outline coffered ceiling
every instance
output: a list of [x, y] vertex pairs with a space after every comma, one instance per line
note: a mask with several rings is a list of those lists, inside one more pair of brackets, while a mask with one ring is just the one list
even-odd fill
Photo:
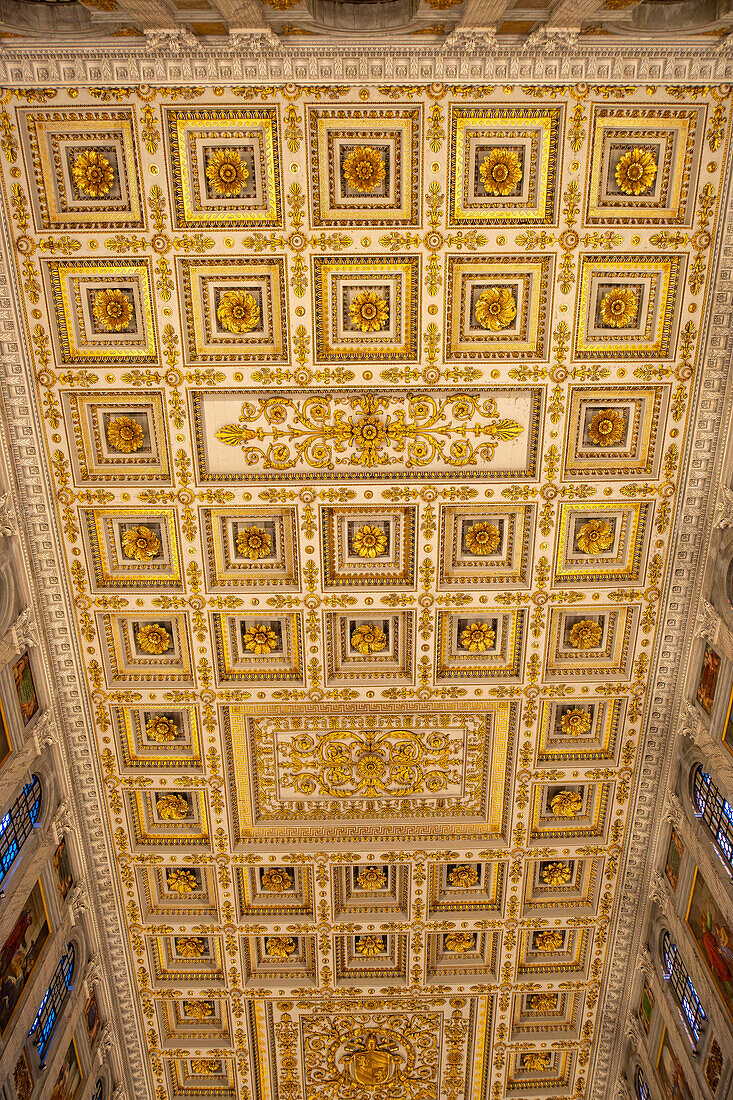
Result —
[[143, 1060], [156, 1098], [356, 1100], [377, 1094], [421, 1100], [583, 1095], [591, 1084], [639, 763], [670, 570], [670, 547], [711, 295], [730, 126], [730, 89], [644, 85], [287, 85], [280, 87], [128, 86], [7, 92], [0, 116], [2, 182], [19, 295], [74, 619], [74, 645], [84, 663], [92, 740], [118, 899], [144, 1049], [125, 1053]]

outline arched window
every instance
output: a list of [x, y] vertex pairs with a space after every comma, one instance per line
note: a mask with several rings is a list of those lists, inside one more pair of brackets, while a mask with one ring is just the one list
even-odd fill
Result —
[[104, 1096], [104, 1084], [101, 1078], [96, 1081], [93, 1092], [91, 1095], [90, 1100], [103, 1100]]
[[635, 1075], [635, 1089], [638, 1100], [651, 1100], [651, 1094], [644, 1074], [641, 1067], [637, 1067]]
[[694, 772], [693, 783], [694, 806], [696, 815], [702, 818], [714, 839], [723, 856], [731, 874], [733, 874], [733, 807], [722, 795], [709, 776], [699, 765]]
[[674, 997], [682, 1011], [690, 1032], [694, 1038], [693, 1045], [698, 1043], [702, 1029], [707, 1019], [693, 984], [676, 946], [666, 929], [662, 935], [661, 950], [666, 979], [670, 982]]
[[34, 775], [31, 780], [22, 790], [9, 810], [0, 820], [0, 884], [9, 871], [21, 848], [31, 833], [40, 813], [42, 794], [40, 780]]
[[52, 1038], [55, 1027], [65, 1002], [72, 987], [75, 959], [74, 944], [68, 943], [66, 953], [62, 957], [54, 972], [48, 989], [40, 1005], [36, 1018], [28, 1035], [33, 1037], [42, 1064]]

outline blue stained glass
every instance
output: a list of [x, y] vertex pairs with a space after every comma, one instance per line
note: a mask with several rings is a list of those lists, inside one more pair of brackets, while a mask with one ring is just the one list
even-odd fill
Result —
[[694, 802], [697, 816], [701, 817], [716, 843], [728, 866], [729, 871], [733, 874], [733, 807], [722, 795], [709, 776], [698, 766], [693, 776]]
[[0, 820], [0, 883], [4, 879], [18, 855], [23, 845], [30, 835], [40, 813], [41, 801], [41, 785], [37, 776], [33, 776], [30, 782], [26, 784], [12, 806]]
[[707, 1019], [693, 984], [676, 946], [666, 930], [662, 939], [662, 955], [666, 979], [670, 982], [675, 1000], [681, 1008], [691, 1034], [694, 1038], [694, 1046], [698, 1043], [702, 1029]]
[[650, 1091], [644, 1074], [640, 1067], [637, 1067], [635, 1078], [635, 1082], [636, 1092], [639, 1100], [651, 1100]]
[[54, 972], [48, 989], [42, 1000], [32, 1027], [29, 1032], [29, 1036], [34, 1036], [34, 1041], [38, 1048], [39, 1056], [42, 1062], [51, 1040], [57, 1020], [72, 986], [75, 956], [73, 944], [69, 944], [66, 953], [61, 959]]

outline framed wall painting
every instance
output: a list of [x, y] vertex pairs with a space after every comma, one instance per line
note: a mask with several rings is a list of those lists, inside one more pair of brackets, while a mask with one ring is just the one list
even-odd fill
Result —
[[727, 708], [725, 724], [723, 728], [722, 741], [729, 751], [733, 754], [733, 684], [732, 686]]
[[715, 1096], [720, 1080], [721, 1075], [724, 1062], [722, 1052], [717, 1040], [713, 1038], [705, 1064], [704, 1075], [709, 1088], [712, 1095]]
[[16, 687], [19, 705], [24, 725], [28, 724], [39, 709], [37, 693], [29, 655], [27, 651], [16, 663], [13, 667], [13, 675]]
[[33, 1091], [34, 1081], [26, 1051], [24, 1047], [15, 1066], [13, 1074], [13, 1082], [17, 1100], [30, 1100]]
[[100, 1027], [100, 1019], [98, 1007], [96, 999], [96, 991], [93, 991], [86, 1004], [85, 1009], [85, 1020], [90, 1046], [93, 1045]]
[[721, 658], [707, 642], [705, 646], [699, 679], [696, 691], [696, 700], [706, 714], [710, 715], [712, 711], [721, 663]]
[[696, 867], [686, 916], [687, 924], [693, 936], [700, 959], [707, 968], [729, 1014], [733, 1020], [733, 931], [726, 917], [719, 908], [702, 876], [700, 869]]
[[80, 1091], [83, 1080], [83, 1076], [79, 1062], [75, 1040], [72, 1039], [50, 1096], [49, 1100], [75, 1100]]
[[8, 938], [0, 951], [0, 1034], [4, 1034], [27, 984], [42, 954], [50, 935], [49, 923], [41, 883], [36, 882]]
[[666, 1027], [665, 1027], [662, 1034], [656, 1065], [657, 1073], [662, 1090], [666, 1100], [694, 1100], [695, 1094], [688, 1082], [688, 1072], [674, 1051], [671, 1045]]
[[73, 876], [71, 870], [67, 845], [65, 836], [61, 840], [55, 851], [53, 858], [53, 863], [55, 874], [57, 887], [62, 901], [65, 900], [73, 883]]
[[645, 982], [641, 996], [639, 1014], [645, 1033], [648, 1034], [650, 1026], [652, 1013], [655, 1001], [654, 995], [649, 987]]
[[0, 695], [0, 769], [12, 751], [12, 744], [3, 707], [2, 697]]
[[685, 849], [683, 842], [674, 829], [672, 829], [668, 847], [664, 870], [673, 892], [675, 892], [678, 884], [679, 872], [681, 863], [681, 859]]

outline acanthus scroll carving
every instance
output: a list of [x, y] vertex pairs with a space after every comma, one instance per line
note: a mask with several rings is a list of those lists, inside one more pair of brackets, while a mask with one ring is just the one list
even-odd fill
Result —
[[709, 602], [703, 597], [701, 597], [698, 607], [695, 629], [695, 633], [708, 639], [711, 643], [715, 644], [718, 639], [720, 624], [720, 620], [718, 614]]
[[18, 530], [17, 519], [17, 515], [13, 506], [12, 499], [9, 493], [5, 493], [0, 498], [0, 535], [9, 538], [16, 534]]
[[721, 485], [716, 504], [713, 523], [714, 527], [723, 529], [733, 527], [733, 491], [724, 485]]

